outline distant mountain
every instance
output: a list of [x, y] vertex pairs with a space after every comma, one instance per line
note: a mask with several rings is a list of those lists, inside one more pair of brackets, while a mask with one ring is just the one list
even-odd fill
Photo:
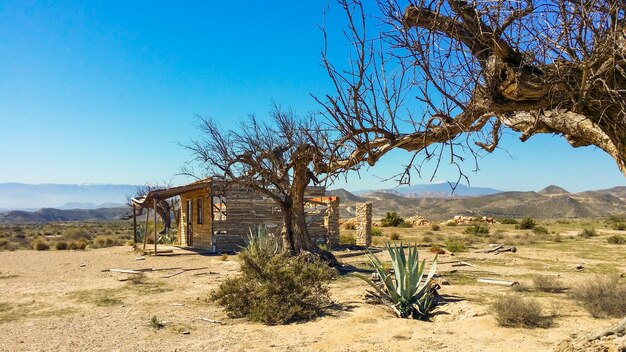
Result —
[[72, 203], [75, 205], [88, 203], [88, 208], [99, 207], [103, 205], [114, 205], [125, 204], [127, 195], [133, 195], [136, 189], [136, 185], [112, 185], [108, 184], [104, 185], [90, 184], [85, 185], [71, 184], [33, 184], [11, 183], [0, 183], [0, 208], [13, 210], [18, 209], [61, 208], [69, 209], [68, 203]]
[[87, 203], [69, 202], [57, 208], [60, 209], [66, 210], [71, 209], [93, 209], [106, 208], [123, 207], [124, 205], [125, 204], [115, 203], [100, 203], [102, 204]]
[[538, 193], [544, 195], [549, 195], [564, 194], [568, 194], [569, 192], [563, 188], [555, 185], [550, 185], [539, 191]]
[[402, 216], [422, 215], [429, 219], [438, 220], [449, 219], [456, 215], [465, 215], [499, 217], [512, 217], [519, 218], [527, 216], [538, 218], [584, 218], [605, 217], [612, 214], [621, 214], [626, 213], [626, 187], [617, 187], [605, 190], [588, 191], [577, 193], [569, 193], [560, 187], [556, 186], [550, 186], [540, 192], [503, 192], [487, 195], [468, 197], [449, 197], [445, 198], [437, 197], [409, 197], [389, 192], [370, 192], [357, 197], [360, 201], [351, 201], [348, 197], [341, 198], [342, 208], [341, 217], [353, 217], [354, 203], [364, 201], [372, 202], [374, 215], [379, 218], [387, 212], [396, 211]]
[[49, 208], [43, 208], [33, 212], [16, 210], [0, 213], [0, 223], [26, 223], [39, 222], [62, 221], [92, 221], [119, 220], [125, 217], [129, 212], [128, 207], [122, 207], [91, 209], [72, 209], [68, 210]]
[[360, 196], [363, 196], [373, 192], [380, 193], [386, 193], [398, 195], [411, 198], [420, 198], [424, 197], [431, 198], [444, 198], [467, 197], [472, 197], [499, 193], [503, 191], [495, 189], [480, 187], [471, 187], [461, 184], [457, 184], [453, 190], [452, 186], [447, 182], [442, 183], [420, 184], [409, 186], [404, 186], [391, 189], [367, 190], [358, 191], [354, 193]]

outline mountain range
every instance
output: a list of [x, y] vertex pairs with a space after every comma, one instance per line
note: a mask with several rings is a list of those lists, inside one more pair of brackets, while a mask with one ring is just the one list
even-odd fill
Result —
[[552, 185], [537, 192], [502, 192], [476, 196], [438, 197], [423, 196], [419, 197], [403, 196], [389, 192], [373, 191], [358, 195], [353, 194], [343, 189], [329, 191], [329, 193], [340, 197], [342, 206], [341, 217], [353, 216], [355, 203], [362, 202], [372, 202], [374, 217], [381, 217], [387, 212], [397, 212], [402, 216], [420, 215], [430, 219], [438, 220], [449, 219], [456, 215], [464, 215], [498, 217], [513, 217], [518, 218], [528, 216], [536, 218], [586, 218], [605, 217], [612, 214], [626, 214], [626, 187], [616, 187], [609, 189], [571, 193], [560, 187]]

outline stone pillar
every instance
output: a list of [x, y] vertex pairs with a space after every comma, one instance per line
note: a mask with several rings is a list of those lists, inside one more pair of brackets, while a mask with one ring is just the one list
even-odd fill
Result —
[[328, 205], [328, 209], [326, 214], [325, 223], [327, 230], [327, 239], [326, 243], [327, 249], [331, 250], [337, 246], [339, 242], [339, 198], [336, 198], [329, 201]]
[[372, 214], [372, 205], [371, 201], [366, 203], [360, 203], [356, 204], [356, 245], [369, 247], [371, 244]]

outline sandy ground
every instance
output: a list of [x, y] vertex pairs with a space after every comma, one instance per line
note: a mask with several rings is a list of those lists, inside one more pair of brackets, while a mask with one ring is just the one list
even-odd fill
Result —
[[[472, 279], [443, 286], [441, 293], [453, 301], [438, 308], [438, 313], [431, 322], [397, 319], [385, 306], [367, 304], [364, 299], [365, 283], [353, 277], [341, 277], [331, 284], [332, 297], [337, 304], [322, 317], [310, 322], [278, 326], [266, 326], [241, 319], [229, 319], [220, 308], [206, 301], [208, 294], [226, 277], [237, 274], [238, 266], [235, 255], [223, 262], [219, 256], [188, 255], [148, 257], [141, 261], [134, 260], [138, 255], [127, 246], [80, 252], [56, 251], [42, 252], [30, 251], [0, 252], [0, 350], [5, 351], [397, 351], [549, 351], [562, 340], [612, 324], [617, 320], [596, 320], [563, 294], [535, 294], [547, 310], [558, 314], [553, 327], [546, 329], [516, 329], [499, 327], [489, 312], [489, 303], [499, 295], [511, 293], [511, 288], [476, 283], [472, 275], [512, 278], [523, 281], [532, 274], [544, 272], [559, 273], [565, 282], [571, 282], [606, 266], [602, 259], [580, 259], [550, 248], [522, 248], [516, 254], [508, 253], [499, 255], [467, 253], [462, 257], [442, 256], [440, 262], [460, 259], [471, 261], [477, 266], [452, 268], [449, 263], [440, 265], [440, 272], [444, 274], [454, 269]], [[108, 268], [206, 268], [166, 277], [180, 271], [176, 269], [148, 272], [143, 285], [121, 280], [130, 275], [101, 271]], [[167, 322], [165, 328], [155, 331], [148, 322], [152, 316]], [[610, 262], [624, 253], [621, 247], [603, 259]], [[590, 273], [578, 273], [573, 268], [583, 260]], [[355, 257], [344, 260], [356, 264], [366, 261], [366, 257]], [[200, 316], [221, 321], [225, 324], [217, 324], [199, 320]], [[610, 270], [626, 271], [623, 262]]]

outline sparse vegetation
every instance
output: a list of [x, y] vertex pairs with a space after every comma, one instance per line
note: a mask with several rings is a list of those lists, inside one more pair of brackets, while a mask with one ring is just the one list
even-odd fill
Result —
[[333, 272], [326, 264], [318, 261], [308, 262], [296, 257], [290, 257], [283, 253], [275, 254], [275, 245], [270, 237], [256, 239], [249, 242], [248, 247], [238, 255], [241, 262], [241, 275], [234, 278], [227, 278], [220, 284], [219, 288], [211, 293], [211, 300], [216, 302], [225, 309], [229, 316], [238, 318], [245, 317], [252, 321], [260, 322], [271, 325], [288, 323], [294, 321], [310, 319], [319, 315], [322, 311], [323, 307], [329, 303], [327, 284], [333, 277]]
[[579, 231], [578, 236], [582, 238], [588, 238], [596, 236], [597, 234], [596, 230], [593, 228], [585, 228], [580, 232]]
[[623, 317], [626, 313], [626, 284], [622, 282], [619, 275], [608, 275], [602, 276], [598, 275], [590, 279], [581, 282], [574, 286], [571, 292], [571, 297], [577, 301], [594, 317], [599, 318], [613, 317], [618, 318]]
[[476, 223], [464, 229], [464, 233], [479, 236], [486, 236], [489, 234], [490, 230], [488, 225], [479, 223]]
[[533, 283], [536, 289], [543, 292], [554, 293], [560, 293], [567, 289], [563, 284], [560, 279], [554, 276], [545, 276], [537, 276], [533, 278]]
[[352, 245], [356, 245], [356, 238], [350, 234], [348, 234], [342, 233], [341, 235], [340, 233], [340, 238], [339, 240], [340, 244]]
[[98, 236], [94, 239], [93, 246], [95, 248], [104, 248], [111, 247], [117, 245], [117, 243], [115, 239], [111, 237], [107, 236]]
[[466, 250], [466, 248], [463, 242], [463, 241], [458, 238], [450, 238], [445, 241], [446, 248], [448, 251], [453, 253], [462, 252]]
[[509, 327], [538, 328], [548, 328], [552, 323], [552, 317], [543, 315], [540, 303], [535, 298], [527, 298], [525, 299], [518, 295], [507, 295], [499, 297], [495, 300], [491, 307], [492, 313], [500, 326]]
[[165, 322], [160, 320], [155, 316], [157, 315], [153, 315], [150, 319], [149, 321], [149, 325], [154, 329], [157, 330], [161, 329], [165, 327]]
[[519, 223], [516, 219], [510, 218], [503, 218], [496, 220], [501, 224], [517, 224]]
[[536, 224], [535, 220], [529, 217], [527, 217], [523, 219], [515, 226], [516, 229], [529, 230], [534, 228]]
[[58, 250], [67, 250], [68, 248], [68, 243], [64, 241], [59, 241], [55, 243], [55, 249]]
[[626, 244], [626, 237], [625, 237], [621, 235], [613, 235], [607, 238], [607, 242], [610, 244]]
[[372, 236], [377, 237], [383, 236], [382, 230], [376, 227], [374, 227], [373, 229], [372, 227], [371, 234]]
[[542, 226], [535, 226], [532, 228], [532, 232], [535, 234], [540, 235], [545, 235], [549, 234], [549, 230], [546, 227]]
[[404, 219], [401, 217], [395, 212], [387, 212], [385, 217], [381, 219], [381, 226], [384, 227], [396, 227], [400, 226], [405, 223]]
[[398, 233], [394, 232], [389, 235], [389, 239], [393, 241], [401, 240], [400, 239], [400, 235]]

